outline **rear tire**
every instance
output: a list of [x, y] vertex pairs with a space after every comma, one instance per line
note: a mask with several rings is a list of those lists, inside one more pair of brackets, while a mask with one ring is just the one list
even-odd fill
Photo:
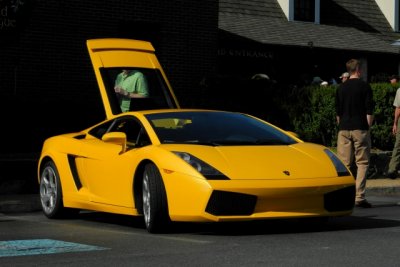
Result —
[[75, 209], [65, 208], [63, 204], [62, 194], [62, 190], [59, 176], [58, 171], [53, 161], [48, 161], [50, 162], [45, 163], [44, 167], [41, 173], [40, 184], [40, 197], [42, 209], [45, 216], [52, 219], [55, 218], [61, 218], [70, 217], [77, 214], [79, 211]]
[[145, 225], [148, 232], [153, 233], [158, 233], [166, 231], [170, 224], [170, 220], [168, 212], [168, 207], [166, 193], [163, 181], [160, 173], [157, 167], [154, 164], [150, 163], [145, 166], [145, 169], [143, 175], [142, 191], [143, 205], [143, 212]]

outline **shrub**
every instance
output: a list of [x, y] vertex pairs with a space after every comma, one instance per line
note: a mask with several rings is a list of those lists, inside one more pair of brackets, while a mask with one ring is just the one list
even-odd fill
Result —
[[[301, 88], [282, 89], [283, 93], [279, 101], [284, 109], [289, 115], [291, 127], [303, 140], [322, 144], [326, 146], [332, 147], [336, 146], [337, 130], [335, 106], [335, 95], [337, 87], [333, 85], [328, 87], [314, 86], [309, 86]], [[394, 143], [394, 137], [391, 133], [392, 129], [394, 109], [393, 102], [397, 87], [395, 87], [387, 83], [373, 83], [371, 86], [375, 103], [375, 108], [374, 113], [375, 117], [375, 121], [371, 129], [372, 144], [374, 148], [382, 150], [391, 150]]]
[[384, 150], [391, 150], [393, 147], [395, 137], [391, 134], [392, 130], [394, 114], [394, 110], [393, 103], [397, 88], [389, 84], [385, 83], [378, 83], [374, 84], [370, 84], [373, 90], [373, 94], [375, 103], [375, 108], [374, 112], [375, 116], [375, 121], [371, 129], [371, 134], [372, 142], [373, 146], [379, 149]]

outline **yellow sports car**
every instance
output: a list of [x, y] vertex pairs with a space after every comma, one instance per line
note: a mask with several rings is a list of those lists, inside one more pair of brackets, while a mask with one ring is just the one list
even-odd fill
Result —
[[[353, 176], [335, 154], [323, 146], [303, 142], [294, 135], [257, 118], [241, 113], [208, 110], [180, 109], [171, 89], [149, 43], [127, 40], [104, 39], [87, 41], [103, 98], [107, 119], [99, 124], [79, 132], [60, 135], [47, 139], [43, 146], [38, 168], [41, 201], [44, 214], [51, 219], [76, 213], [80, 210], [90, 210], [138, 216], [143, 216], [147, 230], [152, 233], [164, 231], [173, 221], [211, 222], [285, 218], [345, 216], [352, 213], [355, 197], [355, 184]], [[141, 91], [136, 89], [129, 93], [132, 97], [127, 111], [123, 112], [122, 102], [127, 93], [117, 87], [119, 70], [139, 70], [146, 79], [146, 95], [133, 97]], [[134, 111], [141, 103], [147, 110]], [[135, 53], [136, 57], [129, 57], [129, 53]], [[145, 100], [139, 104], [134, 101]]]

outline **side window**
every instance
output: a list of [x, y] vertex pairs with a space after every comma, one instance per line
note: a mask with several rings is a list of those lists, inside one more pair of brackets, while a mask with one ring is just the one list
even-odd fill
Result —
[[150, 138], [145, 130], [142, 126], [137, 120], [132, 117], [124, 117], [104, 123], [98, 126], [89, 131], [89, 134], [101, 140], [104, 134], [110, 132], [122, 132], [126, 134], [127, 138], [127, 143], [128, 147], [142, 147], [151, 144]]
[[123, 132], [126, 134], [127, 138], [127, 143], [128, 147], [135, 147], [142, 146], [150, 144], [150, 141], [146, 132], [140, 123], [135, 119], [131, 117], [128, 117], [124, 118], [120, 118], [116, 120], [109, 130], [109, 132]]
[[114, 121], [109, 121], [105, 123], [98, 126], [94, 128], [89, 131], [89, 134], [99, 139], [101, 139], [104, 134], [108, 132], [109, 129]]
[[122, 112], [126, 112], [131, 110], [132, 100], [135, 99], [140, 99], [149, 98], [150, 93], [149, 88], [148, 80], [145, 74], [141, 70], [135, 69], [122, 69], [121, 73], [118, 73], [115, 79], [114, 90], [116, 95], [119, 100], [120, 107]]
[[141, 147], [146, 146], [151, 144], [150, 138], [149, 137], [146, 132], [144, 128], [143, 127], [140, 131], [136, 144], [136, 147]]
[[122, 112], [151, 109], [168, 108], [176, 108], [176, 106], [172, 96], [159, 70], [142, 68], [134, 68], [130, 67], [122, 68], [104, 68], [100, 69], [101, 74], [106, 88], [108, 97], [110, 101], [111, 107], [114, 114], [118, 114]]
[[112, 129], [111, 127], [110, 132], [124, 132], [126, 135], [128, 144], [135, 144], [141, 128], [141, 125], [138, 123], [133, 119], [118, 119], [114, 125], [113, 123]]

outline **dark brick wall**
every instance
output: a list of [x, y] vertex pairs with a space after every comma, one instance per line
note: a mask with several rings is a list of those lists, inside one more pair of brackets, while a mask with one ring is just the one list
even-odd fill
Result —
[[[105, 118], [86, 46], [86, 39], [114, 37], [144, 39], [152, 41], [156, 49], [156, 53], [182, 106], [187, 107], [197, 106], [202, 99], [200, 83], [202, 79], [215, 70], [217, 44], [218, 10], [218, 2], [214, 0], [172, 0], [168, 1], [154, 0], [117, 0], [111, 1], [101, 0], [25, 0], [17, 13], [11, 13], [11, 0], [2, 0], [0, 4], [1, 15], [0, 34], [0, 109], [3, 126], [0, 135], [2, 148], [0, 153], [37, 151], [46, 137], [63, 132], [79, 130]], [[55, 115], [60, 119], [50, 119]]]

